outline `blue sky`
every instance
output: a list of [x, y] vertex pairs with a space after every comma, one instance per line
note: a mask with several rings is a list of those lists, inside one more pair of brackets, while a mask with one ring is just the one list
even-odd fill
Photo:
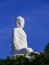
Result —
[[25, 26], [24, 30], [25, 30], [28, 37], [27, 36], [28, 40], [28, 46], [32, 48], [33, 48], [34, 51], [43, 52], [43, 50], [45, 46], [49, 41], [49, 0], [20, 0], [22, 1], [18, 0], [0, 0], [0, 58], [6, 58], [7, 56], [11, 56], [11, 50], [12, 36], [12, 32], [14, 27], [16, 27], [15, 23], [15, 19], [17, 16], [21, 16], [25, 18], [26, 22], [25, 20]]

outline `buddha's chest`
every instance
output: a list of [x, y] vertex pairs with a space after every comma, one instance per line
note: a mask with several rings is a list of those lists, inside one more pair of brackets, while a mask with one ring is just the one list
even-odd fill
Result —
[[26, 37], [27, 37], [26, 33], [25, 32], [23, 29], [19, 29], [21, 30], [18, 30], [18, 35], [25, 38]]

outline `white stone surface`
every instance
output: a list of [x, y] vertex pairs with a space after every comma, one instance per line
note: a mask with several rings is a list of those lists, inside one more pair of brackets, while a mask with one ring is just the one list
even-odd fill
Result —
[[24, 30], [23, 31], [25, 21], [23, 17], [19, 16], [16, 18], [16, 23], [17, 27], [15, 29], [14, 27], [13, 38], [13, 42], [12, 53], [15, 54], [20, 54], [21, 52], [21, 54], [26, 52], [27, 53], [33, 52], [33, 49], [28, 47], [27, 43], [28, 45], [27, 40], [27, 36]]
[[22, 28], [14, 28], [14, 37], [13, 41], [15, 46], [15, 49], [19, 50], [25, 48], [27, 48], [27, 41], [26, 37], [27, 37], [25, 33]]

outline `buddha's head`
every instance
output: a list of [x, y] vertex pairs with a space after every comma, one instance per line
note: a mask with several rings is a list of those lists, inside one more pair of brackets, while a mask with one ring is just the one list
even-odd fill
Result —
[[24, 25], [25, 21], [23, 17], [19, 16], [16, 18], [16, 21], [17, 27], [24, 28]]

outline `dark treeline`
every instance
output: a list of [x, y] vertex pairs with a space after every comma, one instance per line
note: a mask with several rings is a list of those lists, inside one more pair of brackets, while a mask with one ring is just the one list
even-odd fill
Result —
[[29, 59], [25, 57], [25, 53], [24, 56], [19, 56], [15, 58], [17, 59], [12, 59], [9, 57], [7, 57], [7, 58], [3, 60], [4, 59], [0, 59], [0, 65], [49, 65], [49, 43], [45, 46], [44, 51], [44, 53], [37, 54], [33, 53], [29, 54], [30, 57], [33, 57], [34, 54], [34, 58], [29, 58]]

